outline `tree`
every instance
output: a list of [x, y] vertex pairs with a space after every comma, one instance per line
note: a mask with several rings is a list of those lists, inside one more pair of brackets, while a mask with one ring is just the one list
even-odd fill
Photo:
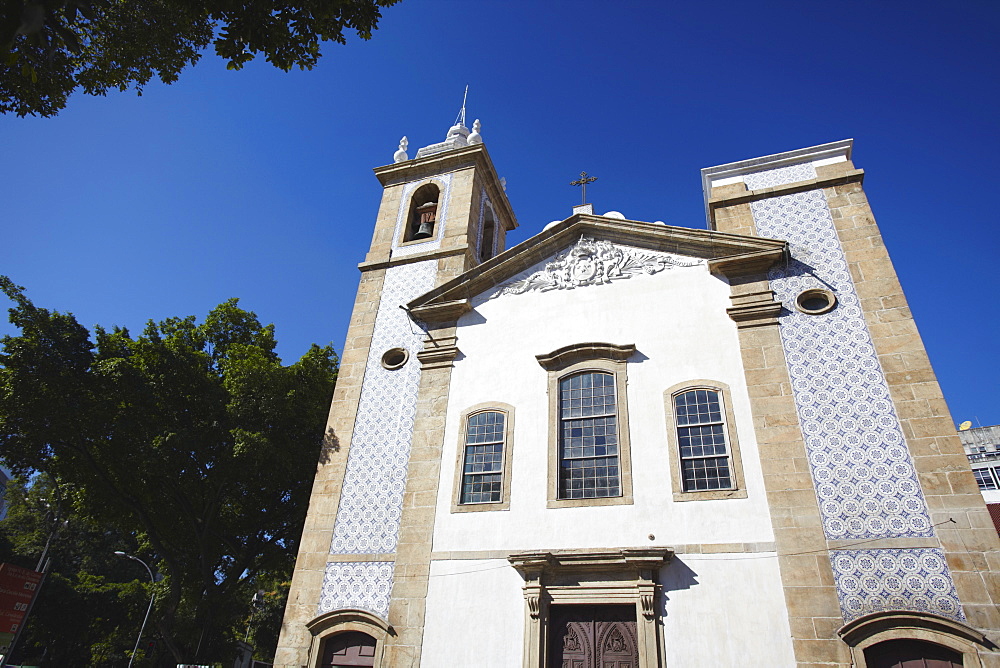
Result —
[[133, 579], [137, 575], [112, 554], [116, 550], [132, 551], [138, 547], [127, 535], [111, 527], [103, 527], [73, 512], [71, 499], [62, 497], [60, 490], [48, 476], [40, 475], [30, 481], [16, 477], [8, 483], [6, 493], [9, 509], [7, 517], [0, 525], [0, 561], [34, 569], [43, 551], [54, 566], [39, 591], [25, 632], [20, 639], [13, 658], [16, 663], [38, 665], [118, 665], [134, 641], [149, 595], [142, 581]]
[[396, 0], [4, 0], [0, 4], [0, 55], [5, 61], [0, 69], [0, 112], [52, 116], [65, 107], [68, 95], [78, 88], [91, 95], [104, 95], [110, 89], [126, 90], [134, 86], [138, 93], [155, 76], [165, 83], [174, 83], [183, 69], [196, 62], [210, 43], [231, 69], [238, 69], [261, 53], [273, 65], [286, 71], [294, 67], [311, 70], [320, 57], [320, 42], [346, 43], [345, 33], [353, 29], [362, 39], [370, 39], [381, 17], [380, 8], [395, 4]]
[[133, 338], [125, 328], [95, 328], [96, 339], [70, 315], [37, 308], [11, 280], [0, 276], [0, 289], [16, 303], [9, 316], [22, 334], [4, 337], [0, 363], [0, 456], [17, 474], [43, 473], [71, 498], [74, 511], [94, 524], [117, 531], [131, 541], [140, 556], [163, 575], [153, 624], [174, 663], [206, 663], [206, 659], [231, 661], [232, 631], [244, 618], [259, 581], [289, 578], [323, 435], [322, 428], [336, 376], [337, 359], [332, 347], [313, 346], [298, 362], [285, 367], [276, 355], [273, 325], [263, 326], [233, 298], [217, 307], [199, 324], [193, 316], [148, 323], [142, 335]]

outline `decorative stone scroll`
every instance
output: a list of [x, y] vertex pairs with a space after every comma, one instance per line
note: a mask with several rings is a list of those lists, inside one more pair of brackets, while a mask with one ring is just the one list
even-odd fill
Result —
[[575, 245], [549, 262], [541, 269], [524, 278], [504, 285], [492, 295], [521, 294], [527, 292], [572, 289], [577, 287], [603, 284], [641, 274], [651, 275], [673, 267], [687, 267], [705, 264], [702, 259], [684, 260], [670, 254], [653, 251], [646, 251], [582, 236]]

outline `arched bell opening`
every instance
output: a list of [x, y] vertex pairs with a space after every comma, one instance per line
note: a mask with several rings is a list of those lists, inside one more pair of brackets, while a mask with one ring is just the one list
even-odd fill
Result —
[[411, 199], [406, 233], [403, 241], [418, 241], [433, 237], [435, 233], [440, 193], [439, 187], [432, 183], [427, 183], [417, 189]]
[[491, 206], [486, 204], [484, 213], [482, 237], [479, 252], [479, 261], [483, 262], [489, 259], [494, 255], [494, 251], [496, 234], [496, 222], [494, 213]]

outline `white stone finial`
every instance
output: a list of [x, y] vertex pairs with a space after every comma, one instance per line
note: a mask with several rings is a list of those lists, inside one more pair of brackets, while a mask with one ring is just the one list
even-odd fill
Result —
[[408, 146], [408, 138], [405, 136], [403, 136], [400, 141], [398, 150], [395, 153], [393, 157], [395, 163], [403, 162], [409, 160], [408, 155], [406, 150]]
[[507, 180], [504, 176], [500, 178], [500, 183], [503, 190], [506, 191], [507, 187]]
[[482, 137], [480, 133], [481, 127], [481, 123], [479, 119], [475, 119], [473, 126], [472, 131], [467, 140], [469, 145], [478, 144], [483, 142]]

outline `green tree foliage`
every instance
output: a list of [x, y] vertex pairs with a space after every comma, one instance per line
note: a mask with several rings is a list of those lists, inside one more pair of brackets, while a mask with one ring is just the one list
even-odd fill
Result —
[[15, 478], [8, 483], [6, 494], [9, 509], [7, 517], [0, 525], [0, 561], [35, 569], [40, 555], [45, 554], [53, 567], [40, 590], [25, 632], [18, 644], [15, 660], [33, 665], [117, 665], [127, 661], [126, 652], [131, 649], [149, 598], [149, 591], [135, 571], [112, 554], [116, 550], [135, 550], [137, 545], [117, 529], [101, 526], [71, 511], [72, 499], [60, 498], [59, 489], [47, 476], [40, 475], [28, 485], [25, 478]]
[[35, 307], [11, 281], [0, 276], [0, 289], [16, 303], [9, 316], [22, 334], [4, 337], [0, 363], [0, 456], [18, 474], [42, 473], [66, 493], [74, 513], [131, 541], [137, 554], [164, 576], [152, 625], [174, 663], [204, 663], [209, 659], [230, 661], [234, 630], [245, 619], [253, 593], [273, 581], [288, 578], [302, 524], [338, 363], [332, 347], [313, 346], [298, 362], [285, 367], [275, 353], [274, 330], [230, 300], [213, 309], [200, 324], [193, 316], [148, 323], [142, 335], [134, 338], [127, 330], [95, 328], [95, 339], [70, 315]]
[[238, 69], [261, 53], [269, 63], [286, 71], [294, 67], [310, 70], [319, 59], [321, 41], [346, 42], [346, 33], [353, 29], [362, 39], [370, 39], [381, 17], [380, 8], [394, 4], [399, 0], [174, 0], [1, 0], [0, 5], [0, 56], [6, 61], [0, 68], [0, 112], [52, 116], [65, 107], [69, 94], [79, 87], [88, 94], [102, 95], [111, 89], [125, 90], [134, 86], [138, 91], [155, 76], [165, 83], [173, 83], [184, 68], [195, 63], [208, 45], [213, 43], [216, 53], [227, 60], [229, 69]]

